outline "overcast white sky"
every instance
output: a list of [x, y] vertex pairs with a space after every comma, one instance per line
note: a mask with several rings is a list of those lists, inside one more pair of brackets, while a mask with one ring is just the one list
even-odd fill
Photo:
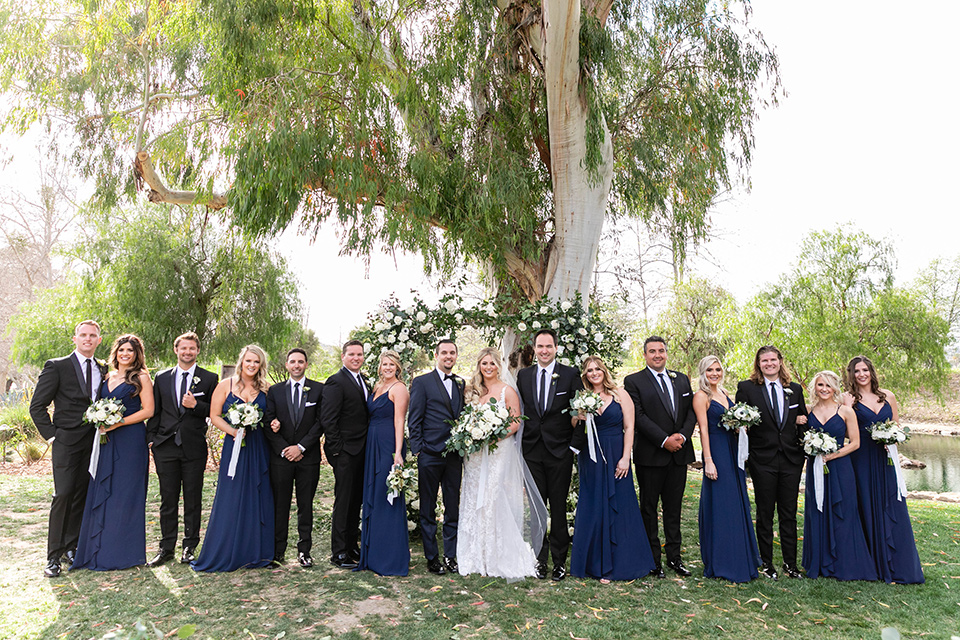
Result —
[[[958, 86], [960, 3], [954, 0], [919, 0], [910, 3], [860, 0], [792, 2], [757, 0], [752, 21], [779, 54], [783, 81], [788, 94], [777, 109], [764, 112], [755, 127], [756, 143], [752, 172], [753, 192], [740, 194], [714, 211], [717, 238], [707, 248], [723, 269], [697, 262], [692, 268], [733, 291], [742, 302], [786, 270], [797, 258], [800, 240], [812, 229], [833, 228], [845, 222], [854, 223], [873, 236], [893, 240], [899, 261], [898, 282], [908, 281], [935, 256], [957, 256], [960, 205], [953, 189], [960, 184]], [[374, 257], [368, 270], [360, 259], [336, 257], [340, 247], [332, 231], [321, 234], [312, 246], [304, 239], [286, 233], [279, 245], [302, 282], [301, 295], [309, 312], [308, 323], [325, 343], [336, 344], [392, 291], [404, 300], [411, 288], [426, 290], [431, 286], [422, 276], [422, 263], [416, 256]], [[17, 185], [30, 164], [19, 162], [4, 169], [0, 182]]]

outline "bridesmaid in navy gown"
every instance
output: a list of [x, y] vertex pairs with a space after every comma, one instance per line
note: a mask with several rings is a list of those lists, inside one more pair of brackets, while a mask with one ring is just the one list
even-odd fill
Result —
[[694, 395], [693, 406], [698, 422], [702, 447], [704, 479], [702, 483], [698, 517], [701, 553], [705, 577], [726, 579], [732, 582], [748, 582], [758, 576], [757, 567], [761, 564], [746, 483], [746, 472], [738, 466], [738, 433], [725, 430], [719, 426], [721, 417], [733, 403], [722, 386], [724, 374], [719, 358], [709, 355], [699, 362], [699, 391]]
[[839, 376], [830, 371], [824, 371], [815, 375], [810, 387], [810, 395], [814, 399], [808, 414], [808, 429], [819, 429], [833, 436], [840, 447], [838, 451], [824, 456], [829, 473], [824, 474], [822, 512], [818, 509], [815, 491], [814, 458], [810, 457], [807, 464], [802, 564], [809, 577], [831, 577], [841, 580], [878, 580], [878, 575], [867, 545], [859, 515], [856, 484], [850, 454], [860, 446], [860, 437], [855, 414], [851, 408], [840, 404], [841, 397]]
[[122, 401], [125, 408], [123, 420], [115, 425], [102, 428], [93, 436], [99, 440], [101, 433], [108, 433], [108, 441], [100, 446], [100, 454], [95, 474], [89, 483], [76, 556], [72, 569], [117, 570], [145, 564], [145, 507], [149, 461], [144, 420], [153, 416], [154, 402], [152, 383], [144, 365], [144, 351], [141, 339], [129, 333], [117, 338], [111, 349], [110, 364], [114, 371], [102, 382], [100, 398], [115, 398]]
[[857, 486], [861, 519], [868, 545], [875, 561], [880, 579], [890, 583], [921, 583], [925, 581], [917, 550], [905, 496], [899, 500], [895, 469], [889, 462], [886, 447], [872, 440], [869, 429], [872, 424], [888, 420], [899, 421], [898, 406], [895, 396], [887, 389], [880, 389], [876, 372], [872, 362], [863, 355], [851, 359], [846, 371], [844, 403], [854, 409], [860, 429], [860, 448], [851, 455]]
[[570, 574], [577, 577], [591, 577], [603, 580], [631, 580], [648, 575], [656, 566], [646, 534], [630, 469], [630, 458], [634, 436], [634, 407], [630, 396], [621, 388], [616, 387], [605, 364], [599, 357], [591, 356], [584, 360], [582, 378], [584, 389], [599, 393], [605, 404], [601, 414], [595, 416], [595, 461], [589, 456], [589, 447], [585, 446], [578, 456], [580, 490], [576, 513], [571, 557]]
[[371, 570], [380, 575], [408, 575], [410, 556], [406, 506], [403, 494], [395, 497], [392, 504], [388, 500], [387, 476], [394, 465], [402, 464], [405, 452], [404, 441], [404, 424], [410, 396], [404, 384], [398, 380], [402, 370], [399, 354], [393, 351], [384, 351], [380, 357], [378, 383], [368, 401], [370, 418], [365, 459], [360, 550], [360, 559], [356, 570]]
[[216, 493], [201, 550], [192, 566], [196, 571], [222, 572], [245, 568], [265, 567], [271, 565], [274, 554], [274, 512], [272, 492], [269, 481], [269, 447], [263, 435], [263, 423], [245, 431], [234, 476], [229, 476], [230, 461], [236, 446], [235, 438], [238, 430], [222, 416], [233, 405], [239, 403], [254, 403], [263, 411], [266, 406], [266, 370], [267, 358], [262, 349], [254, 344], [242, 349], [236, 369], [237, 374], [220, 382], [214, 392], [211, 403], [211, 422], [225, 433]]

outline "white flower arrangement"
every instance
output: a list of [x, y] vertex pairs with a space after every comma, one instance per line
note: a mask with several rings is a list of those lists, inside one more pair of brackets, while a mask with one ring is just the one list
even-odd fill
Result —
[[887, 420], [882, 422], [876, 423], [869, 427], [871, 438], [876, 442], [883, 445], [895, 445], [906, 441], [910, 438], [909, 431], [909, 427], [902, 427], [897, 423], [891, 420]]
[[[256, 404], [248, 402], [236, 403], [229, 407], [223, 416], [233, 427], [247, 431], [254, 430], [260, 425], [263, 415], [261, 408]], [[246, 439], [244, 437], [241, 446], [246, 446]]]
[[392, 504], [391, 496], [396, 497], [400, 495], [406, 495], [417, 487], [418, 483], [418, 468], [415, 460], [410, 460], [401, 465], [394, 465], [386, 478], [386, 482], [388, 489], [388, 500]]
[[467, 404], [457, 421], [453, 423], [450, 436], [447, 441], [444, 453], [456, 453], [462, 456], [468, 456], [483, 449], [486, 445], [491, 452], [495, 450], [500, 440], [509, 434], [509, 428], [511, 423], [525, 418], [521, 416], [512, 416], [507, 408], [498, 406], [496, 399], [492, 398], [489, 402], [478, 405]]
[[584, 389], [577, 391], [574, 397], [570, 402], [569, 408], [563, 411], [572, 414], [597, 415], [603, 406], [603, 401], [599, 393]]
[[193, 376], [192, 381], [193, 385], [196, 385], [200, 383], [201, 381], [201, 379], [197, 375]]
[[735, 404], [726, 410], [722, 416], [719, 425], [722, 428], [728, 431], [736, 432], [742, 429], [750, 430], [749, 428], [760, 423], [761, 419], [760, 411], [755, 407], [746, 403], [741, 402]]
[[[92, 403], [86, 410], [83, 418], [84, 422], [92, 424], [98, 429], [102, 427], [110, 427], [118, 423], [123, 419], [125, 408], [123, 402], [115, 398], [103, 398]], [[102, 433], [100, 437], [100, 443], [104, 444], [108, 441], [108, 437], [106, 433]]]
[[826, 455], [838, 451], [838, 444], [836, 438], [829, 434], [819, 429], [811, 429], [804, 434], [802, 443], [805, 453], [810, 456]]

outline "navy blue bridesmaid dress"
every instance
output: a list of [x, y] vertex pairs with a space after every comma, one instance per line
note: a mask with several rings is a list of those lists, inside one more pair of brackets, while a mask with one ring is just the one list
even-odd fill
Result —
[[720, 578], [735, 582], [747, 582], [758, 577], [757, 567], [761, 564], [746, 483], [746, 473], [737, 465], [738, 434], [721, 428], [719, 424], [722, 416], [732, 403], [726, 397], [727, 407], [713, 399], [707, 409], [708, 431], [711, 456], [717, 471], [717, 480], [710, 480], [704, 476], [702, 482], [698, 516], [701, 556], [704, 566], [704, 576], [710, 578]]
[[880, 578], [889, 583], [921, 583], [925, 581], [918, 554], [907, 505], [906, 499], [898, 500], [898, 491], [894, 467], [889, 463], [886, 447], [872, 440], [869, 430], [870, 425], [892, 419], [892, 409], [886, 402], [877, 413], [859, 403], [854, 406], [860, 430], [860, 448], [851, 455], [857, 485], [860, 513], [865, 535]]
[[[246, 430], [234, 477], [227, 477], [229, 463], [235, 443], [233, 435], [225, 435], [223, 444], [217, 488], [205, 536], [198, 557], [191, 565], [196, 571], [225, 572], [243, 568], [265, 567], [271, 564], [274, 552], [274, 510], [272, 493], [269, 481], [269, 449], [262, 431], [264, 427], [262, 423], [257, 429]], [[223, 414], [230, 406], [244, 401], [230, 392], [223, 406]], [[266, 405], [266, 395], [261, 391], [253, 402], [263, 410]]]
[[[806, 471], [805, 508], [802, 565], [810, 578], [824, 576], [844, 580], [878, 580], [875, 563], [868, 549], [860, 518], [857, 496], [857, 490], [852, 461], [849, 455], [825, 463], [829, 472], [824, 475], [823, 511], [818, 510], [814, 486], [814, 458], [809, 456]], [[838, 446], [842, 446], [846, 435], [846, 423], [838, 413], [821, 425], [814, 413], [810, 412], [808, 416], [809, 429], [820, 429], [836, 438]]]
[[[122, 426], [108, 433], [108, 441], [101, 445], [99, 461], [96, 476], [89, 482], [76, 556], [72, 569], [115, 570], [144, 565], [146, 561], [145, 528], [145, 508], [149, 462], [145, 422]], [[106, 379], [101, 386], [101, 398], [116, 398], [124, 403], [124, 416], [130, 415], [141, 409], [140, 397], [132, 385], [122, 382], [111, 392]]]
[[614, 580], [630, 580], [645, 576], [654, 569], [655, 565], [639, 506], [632, 473], [621, 479], [615, 479], [616, 466], [623, 454], [623, 413], [619, 403], [613, 400], [600, 415], [595, 416], [595, 425], [599, 447], [596, 452], [597, 462], [592, 461], [587, 450], [581, 451], [578, 457], [580, 490], [576, 513], [571, 556], [570, 572], [572, 576]]
[[394, 419], [395, 406], [388, 394], [389, 389], [377, 397], [367, 399], [370, 419], [365, 457], [360, 550], [360, 560], [356, 570], [370, 570], [380, 575], [408, 575], [410, 555], [406, 505], [403, 494], [396, 497], [391, 505], [387, 500], [388, 490], [386, 479], [393, 465], [396, 440]]

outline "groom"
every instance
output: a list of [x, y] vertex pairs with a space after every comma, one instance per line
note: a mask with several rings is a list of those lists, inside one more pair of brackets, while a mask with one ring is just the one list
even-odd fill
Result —
[[538, 557], [537, 578], [545, 578], [548, 553], [552, 556], [554, 564], [552, 579], [560, 582], [566, 575], [565, 564], [570, 542], [566, 513], [568, 496], [572, 474], [574, 428], [570, 415], [564, 413], [575, 393], [583, 387], [581, 378], [575, 369], [556, 362], [557, 346], [557, 334], [549, 329], [542, 329], [534, 336], [534, 347], [537, 363], [519, 371], [517, 383], [527, 419], [524, 425], [522, 446], [524, 457], [544, 502], [549, 504], [550, 517], [549, 550], [545, 540]]
[[[30, 415], [43, 439], [52, 440], [52, 466], [55, 488], [49, 515], [47, 557], [44, 575], [50, 579], [61, 574], [61, 558], [65, 556], [66, 562], [72, 564], [78, 542], [81, 522], [90, 475], [88, 470], [95, 431], [94, 426], [83, 422], [84, 412], [98, 396], [101, 383], [106, 375], [106, 368], [94, 358], [95, 350], [102, 340], [99, 324], [92, 320], [85, 320], [76, 325], [73, 339], [76, 349], [70, 356], [48, 360], [41, 371], [30, 405]], [[52, 420], [48, 411], [51, 402], [55, 403]]]
[[[462, 457], [454, 453], [443, 455], [451, 430], [451, 422], [458, 418], [464, 406], [464, 381], [452, 373], [458, 354], [457, 346], [452, 340], [444, 339], [439, 342], [435, 350], [436, 367], [434, 371], [414, 379], [411, 384], [408, 419], [411, 451], [417, 458], [419, 478], [420, 521], [424, 550], [429, 571], [439, 575], [458, 572], [456, 554], [460, 491], [462, 475]], [[440, 561], [437, 540], [436, 504], [438, 493], [442, 488], [444, 512], [443, 533], [445, 562]]]
[[154, 384], [155, 414], [147, 423], [147, 438], [151, 448], [158, 478], [161, 502], [160, 519], [161, 538], [158, 553], [147, 564], [152, 567], [160, 566], [173, 559], [177, 540], [179, 506], [181, 491], [183, 495], [183, 514], [184, 530], [181, 563], [190, 563], [195, 559], [194, 552], [199, 543], [202, 505], [203, 481], [208, 455], [208, 447], [206, 438], [211, 398], [219, 380], [218, 375], [197, 365], [199, 350], [199, 338], [195, 332], [187, 332], [175, 338], [174, 349], [177, 359], [177, 366], [157, 373]]

